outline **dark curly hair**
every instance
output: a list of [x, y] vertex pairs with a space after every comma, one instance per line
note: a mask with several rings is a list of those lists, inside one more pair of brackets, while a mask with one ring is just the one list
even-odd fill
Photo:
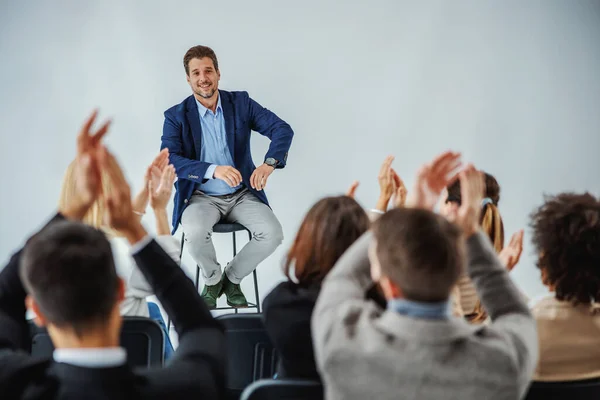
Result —
[[575, 304], [587, 304], [600, 301], [600, 203], [597, 198], [588, 193], [582, 194], [564, 193], [556, 196], [546, 196], [544, 204], [532, 213], [530, 226], [533, 230], [533, 242], [539, 256], [538, 267], [543, 271], [544, 283], [553, 288], [557, 299], [571, 302]]

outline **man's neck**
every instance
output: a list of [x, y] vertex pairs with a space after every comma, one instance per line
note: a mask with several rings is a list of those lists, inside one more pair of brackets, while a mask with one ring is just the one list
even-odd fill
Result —
[[72, 330], [59, 329], [55, 327], [47, 327], [56, 349], [57, 348], [108, 348], [119, 347], [119, 342], [120, 336], [119, 332], [110, 332], [106, 329], [91, 331], [79, 336]]
[[198, 102], [208, 109], [215, 113], [218, 101], [219, 92], [217, 90], [214, 95], [210, 98], [205, 98], [194, 93], [194, 96]]

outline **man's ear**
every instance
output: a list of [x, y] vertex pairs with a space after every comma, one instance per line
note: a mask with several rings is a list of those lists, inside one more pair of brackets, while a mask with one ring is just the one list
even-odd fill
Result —
[[370, 268], [371, 278], [376, 284], [381, 278], [381, 269], [379, 261], [376, 252], [377, 244], [374, 238], [370, 243], [368, 250], [368, 257], [370, 264]]
[[120, 303], [125, 299], [126, 284], [124, 280], [120, 277], [119, 276], [118, 281], [117, 298], [117, 302]]
[[27, 295], [25, 300], [26, 306], [28, 309], [32, 311], [35, 315], [34, 319], [33, 320], [35, 324], [39, 327], [45, 327], [47, 324], [47, 320], [46, 318], [40, 310], [39, 306], [31, 295]]
[[382, 289], [387, 300], [395, 299], [399, 299], [404, 297], [401, 289], [386, 276], [382, 275], [379, 282]]

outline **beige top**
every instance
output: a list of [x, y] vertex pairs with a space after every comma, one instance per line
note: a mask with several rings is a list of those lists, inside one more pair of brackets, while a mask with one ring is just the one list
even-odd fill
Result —
[[464, 315], [469, 315], [474, 313], [479, 300], [474, 286], [472, 282], [466, 274], [459, 278], [457, 285], [460, 296], [460, 304]]
[[579, 305], [574, 307], [570, 302], [558, 301], [552, 293], [533, 303], [531, 309], [537, 323], [540, 353], [539, 360], [533, 379], [537, 381], [566, 381], [590, 379], [600, 377], [600, 306]]

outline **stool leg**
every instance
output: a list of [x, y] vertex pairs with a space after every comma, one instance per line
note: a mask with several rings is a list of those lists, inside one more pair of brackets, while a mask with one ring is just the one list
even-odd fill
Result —
[[196, 269], [195, 286], [198, 291], [199, 289], [199, 279], [200, 269], [198, 265], [196, 265]]
[[232, 232], [233, 240], [233, 256], [234, 258], [237, 254], [236, 234], [235, 232], [234, 232]]
[[180, 254], [180, 264], [181, 262], [181, 261], [183, 253], [184, 243], [185, 235], [182, 231], [181, 241]]
[[[233, 250], [233, 257], [235, 258], [237, 254], [237, 248], [236, 235], [236, 231], [232, 232]], [[236, 307], [234, 310], [235, 315], [236, 314], [238, 314], [238, 310]]]
[[[261, 311], [259, 299], [259, 293], [257, 276], [256, 269], [253, 272], [253, 276], [255, 293], [255, 297], [257, 313], [261, 314]], [[251, 239], [252, 241], [252, 235], [250, 231], [248, 231], [249, 242]]]

